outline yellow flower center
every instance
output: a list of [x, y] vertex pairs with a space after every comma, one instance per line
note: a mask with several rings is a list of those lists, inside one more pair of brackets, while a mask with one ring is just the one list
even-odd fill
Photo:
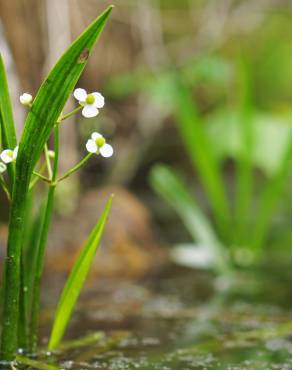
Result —
[[106, 142], [104, 138], [102, 137], [100, 137], [96, 139], [96, 143], [99, 148], [101, 148], [105, 143]]
[[94, 96], [92, 94], [88, 94], [90, 95], [87, 95], [86, 100], [86, 104], [93, 104], [95, 100]]

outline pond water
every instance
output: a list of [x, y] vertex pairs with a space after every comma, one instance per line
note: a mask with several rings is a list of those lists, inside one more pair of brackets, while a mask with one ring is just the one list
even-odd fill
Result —
[[77, 342], [65, 342], [63, 350], [44, 360], [61, 369], [99, 369], [119, 370], [136, 369], [151, 370], [226, 369], [230, 370], [269, 369], [292, 369], [292, 323], [291, 276], [289, 270], [286, 275], [272, 272], [268, 274], [260, 271], [239, 274], [230, 287], [224, 279], [216, 279], [211, 274], [169, 265], [162, 273], [139, 282], [101, 280], [91, 283], [83, 295], [66, 338], [80, 338]]

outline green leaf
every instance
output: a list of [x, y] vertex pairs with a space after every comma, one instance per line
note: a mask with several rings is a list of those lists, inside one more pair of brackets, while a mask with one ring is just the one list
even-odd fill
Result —
[[194, 195], [190, 193], [186, 185], [180, 176], [170, 167], [163, 165], [157, 165], [151, 170], [150, 177], [150, 182], [155, 191], [166, 201], [170, 204], [180, 217], [192, 237], [194, 241], [209, 249], [210, 255], [212, 255], [219, 271], [227, 271], [226, 256], [226, 251], [218, 238], [212, 225], [199, 206]]
[[[291, 117], [260, 112], [256, 111], [253, 118], [252, 131], [254, 146], [252, 153], [252, 164], [254, 168], [259, 169], [268, 177], [271, 177], [278, 172], [282, 164], [288, 147], [290, 143], [290, 138], [292, 130], [291, 123]], [[244, 148], [240, 118], [240, 113], [234, 109], [220, 108], [209, 114], [206, 120], [205, 128], [211, 144], [215, 151], [217, 157], [221, 162], [228, 158], [232, 158], [236, 161], [243, 156]]]
[[253, 187], [254, 178], [253, 173], [252, 163], [254, 147], [254, 137], [253, 133], [254, 117], [254, 111], [252, 91], [252, 84], [251, 69], [244, 57], [241, 57], [239, 61], [238, 73], [239, 91], [239, 110], [240, 118], [239, 122], [242, 141], [242, 154], [236, 162], [235, 191], [234, 214], [234, 233], [233, 238], [235, 244], [240, 245], [247, 245], [250, 233], [250, 216], [252, 203]]
[[180, 80], [179, 77], [174, 75], [173, 84], [173, 99], [174, 113], [176, 117], [176, 123], [195, 171], [198, 171], [200, 178], [206, 192], [208, 199], [213, 210], [216, 222], [221, 235], [228, 242], [229, 237], [230, 217], [230, 212], [223, 176], [220, 168], [220, 164], [215, 155], [209, 139], [204, 129], [204, 125], [198, 113], [190, 91], [184, 85]]
[[2, 143], [4, 149], [13, 149], [16, 147], [17, 143], [12, 107], [9, 93], [5, 68], [3, 59], [1, 53], [0, 55], [0, 114], [0, 119], [2, 135]]
[[53, 127], [61, 113], [64, 106], [69, 96], [77, 82], [85, 66], [91, 50], [103, 28], [112, 9], [110, 6], [103, 14], [94, 21], [68, 49], [55, 66], [39, 90], [26, 120], [25, 127], [20, 144], [18, 158], [18, 172], [22, 173], [30, 176], [43, 148], [49, 137]]
[[[16, 133], [15, 128], [12, 108], [11, 101], [9, 93], [7, 80], [4, 63], [3, 59], [0, 53], [0, 116], [1, 140], [3, 149], [14, 149], [17, 145]], [[13, 184], [14, 172], [14, 166], [9, 164], [8, 170], [11, 181]]]
[[48, 349], [51, 350], [55, 349], [59, 344], [63, 336], [82, 288], [84, 284], [100, 242], [103, 232], [110, 210], [113, 196], [111, 196], [108, 201], [98, 222], [89, 236], [86, 243], [72, 269], [66, 283], [60, 298], [56, 312], [51, 335], [49, 342]]
[[268, 179], [259, 197], [259, 204], [258, 209], [256, 214], [256, 218], [253, 235], [254, 239], [251, 246], [259, 255], [262, 251], [262, 248], [267, 238], [269, 230], [270, 223], [275, 211], [278, 202], [288, 178], [289, 172], [291, 168], [292, 156], [292, 135], [290, 132], [289, 138], [290, 144], [286, 150], [285, 156], [279, 169], [272, 177]]
[[16, 361], [21, 364], [24, 365], [29, 366], [27, 367], [35, 369], [40, 370], [58, 370], [59, 368], [59, 367], [36, 360], [21, 355], [17, 355], [16, 357]]

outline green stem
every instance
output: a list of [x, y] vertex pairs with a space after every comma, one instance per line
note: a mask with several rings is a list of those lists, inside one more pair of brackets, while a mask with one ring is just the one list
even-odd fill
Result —
[[36, 351], [37, 347], [38, 326], [39, 320], [40, 296], [41, 277], [43, 272], [45, 251], [47, 242], [49, 229], [52, 217], [54, 204], [54, 199], [56, 183], [55, 182], [57, 175], [58, 166], [59, 150], [59, 127], [56, 125], [55, 130], [54, 146], [55, 152], [54, 165], [52, 171], [52, 181], [49, 188], [44, 216], [38, 247], [36, 261], [36, 265], [35, 278], [33, 287], [32, 298], [31, 318], [30, 329], [30, 338], [31, 342], [30, 345], [30, 349], [32, 353]]
[[42, 166], [40, 168], [38, 172], [36, 172], [34, 171], [33, 173], [35, 176], [32, 180], [29, 187], [29, 191], [30, 189], [31, 191], [36, 184], [40, 178], [39, 175], [43, 175], [43, 173], [46, 167], [46, 162], [44, 162]]
[[55, 181], [58, 183], [69, 177], [69, 176], [77, 171], [92, 157], [93, 153], [89, 153], [77, 164], [67, 172], [61, 177]]
[[62, 116], [62, 114], [60, 117], [57, 122], [58, 123], [60, 123], [68, 118], [72, 116], [78, 112], [83, 108], [83, 106], [79, 106], [72, 111]]
[[19, 308], [19, 313], [18, 334], [18, 347], [24, 350], [27, 350], [27, 338], [28, 340], [27, 331], [27, 311], [26, 298], [27, 292], [25, 286], [25, 274], [24, 257], [22, 254], [21, 259], [21, 273], [20, 292], [19, 303], [20, 301]]
[[2, 186], [3, 190], [5, 193], [9, 202], [11, 201], [11, 197], [10, 192], [7, 186], [6, 185], [5, 181], [1, 175], [0, 176], [0, 185]]
[[[14, 359], [18, 344], [18, 329], [19, 306], [20, 284], [20, 265], [21, 249], [24, 233], [24, 224], [26, 208], [26, 197], [29, 184], [29, 178], [23, 180], [23, 188], [13, 186], [13, 193], [10, 211], [9, 226], [9, 231], [7, 247], [7, 255], [5, 261], [3, 284], [4, 297], [3, 308], [3, 319], [2, 326], [1, 345], [0, 349], [1, 353], [1, 360], [10, 361]], [[16, 176], [14, 184], [21, 179]]]
[[[33, 171], [33, 173], [36, 177], [37, 178], [42, 180], [48, 183], [51, 183], [51, 180], [45, 176], [42, 175], [42, 174], [35, 171]], [[30, 186], [30, 191], [31, 189], [31, 184]]]
[[[30, 368], [36, 369], [39, 370], [58, 370], [59, 368], [53, 365], [47, 364], [43, 362], [31, 359], [27, 357], [19, 355], [17, 355], [16, 358], [17, 362], [21, 363], [20, 364], [28, 366]], [[11, 367], [10, 368], [11, 370]]]
[[45, 144], [44, 148], [46, 164], [47, 165], [48, 175], [49, 179], [51, 180], [53, 175], [52, 170], [51, 163], [49, 155], [49, 152], [47, 144]]

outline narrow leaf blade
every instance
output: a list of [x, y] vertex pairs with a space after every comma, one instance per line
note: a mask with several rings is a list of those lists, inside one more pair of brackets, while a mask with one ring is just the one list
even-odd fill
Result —
[[[1, 53], [0, 56], [0, 121], [1, 135], [2, 149], [14, 149], [17, 144], [16, 134], [11, 101], [8, 86], [5, 68], [4, 62]], [[14, 165], [8, 166], [8, 171], [10, 179], [11, 184], [13, 183], [14, 175]]]
[[18, 158], [18, 171], [22, 176], [26, 178], [30, 177], [34, 166], [35, 165], [44, 146], [47, 141], [54, 126], [69, 96], [77, 82], [85, 66], [91, 50], [102, 30], [113, 7], [109, 7], [106, 11], [99, 16], [81, 35], [67, 50], [52, 70], [47, 78], [41, 86], [26, 120], [25, 127], [20, 144]]
[[223, 177], [220, 169], [220, 165], [214, 154], [209, 140], [204, 129], [202, 121], [198, 113], [189, 90], [184, 85], [182, 81], [175, 76], [174, 81], [175, 98], [174, 103], [176, 120], [177, 126], [195, 170], [199, 173], [200, 179], [208, 196], [209, 201], [214, 213], [215, 219], [222, 237], [227, 241], [229, 237], [230, 215], [230, 211]]
[[84, 284], [100, 242], [111, 207], [112, 201], [112, 197], [111, 195], [98, 222], [92, 231], [73, 268], [68, 278], [60, 298], [56, 312], [54, 323], [48, 347], [49, 351], [56, 348], [60, 342], [63, 336], [82, 288]]
[[288, 179], [289, 171], [291, 167], [292, 157], [292, 137], [290, 134], [290, 144], [287, 150], [281, 166], [276, 174], [275, 174], [269, 179], [268, 179], [260, 196], [259, 201], [259, 206], [256, 215], [256, 221], [254, 226], [253, 235], [253, 241], [251, 246], [253, 250], [259, 254], [262, 252], [262, 248], [267, 238], [270, 224], [276, 207], [285, 185]]
[[240, 135], [242, 146], [242, 150], [239, 157], [235, 163], [236, 165], [235, 200], [234, 204], [235, 212], [234, 243], [237, 245], [245, 245], [249, 244], [250, 226], [250, 219], [253, 190], [253, 168], [252, 163], [254, 147], [254, 129], [253, 131], [254, 120], [251, 73], [249, 66], [246, 60], [242, 57], [239, 62], [238, 72], [239, 76], [239, 85], [240, 97], [239, 101], [240, 105], [239, 110], [240, 115], [239, 120]]
[[14, 149], [17, 144], [15, 127], [14, 123], [13, 112], [9, 93], [7, 80], [4, 63], [3, 59], [0, 53], [0, 119], [2, 134], [2, 144], [5, 149]]
[[226, 251], [218, 238], [212, 225], [198, 204], [194, 195], [189, 192], [187, 186], [179, 175], [170, 167], [163, 165], [156, 165], [152, 170], [150, 174], [150, 181], [153, 188], [178, 214], [192, 237], [194, 241], [205, 246], [215, 258], [218, 270], [227, 271], [226, 256]]

